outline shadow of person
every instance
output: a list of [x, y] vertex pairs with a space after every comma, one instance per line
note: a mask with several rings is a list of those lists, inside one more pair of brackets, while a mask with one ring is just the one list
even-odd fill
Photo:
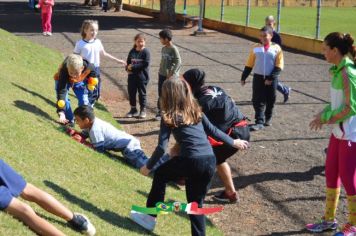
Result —
[[315, 166], [317, 167], [313, 167], [307, 171], [303, 172], [290, 172], [286, 173], [280, 172], [267, 172], [263, 173], [244, 176], [240, 176], [232, 178], [237, 189], [242, 189], [250, 185], [251, 185], [268, 181], [285, 180], [289, 180], [293, 182], [301, 182], [312, 181], [316, 175], [321, 175], [324, 170], [324, 166]]
[[55, 102], [54, 102], [51, 100], [38, 93], [27, 88], [26, 88], [14, 83], [12, 83], [12, 85], [32, 95], [36, 97], [38, 97], [45, 101], [45, 102], [51, 106], [55, 107], [56, 106]]
[[34, 105], [21, 100], [18, 100], [14, 101], [15, 108], [16, 107], [20, 109], [31, 113], [36, 115], [40, 117], [51, 121], [56, 122], [56, 120], [52, 118], [49, 114], [45, 112], [41, 109]]
[[[64, 197], [68, 201], [72, 203], [77, 205], [83, 209], [94, 214], [101, 219], [114, 226], [132, 231], [141, 234], [147, 234], [148, 232], [136, 224], [128, 217], [120, 215], [114, 212], [107, 209], [103, 210], [99, 208], [92, 203], [78, 197], [56, 184], [50, 181], [46, 180], [43, 181], [45, 185]], [[151, 233], [152, 236], [157, 234]]]

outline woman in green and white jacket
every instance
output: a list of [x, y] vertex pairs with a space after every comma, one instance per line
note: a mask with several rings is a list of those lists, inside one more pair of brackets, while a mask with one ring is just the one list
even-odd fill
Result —
[[316, 130], [321, 129], [324, 124], [329, 124], [333, 126], [332, 132], [329, 143], [325, 167], [326, 185], [326, 206], [325, 213], [321, 220], [314, 224], [308, 224], [306, 227], [309, 231], [316, 232], [337, 228], [337, 222], [335, 218], [336, 210], [340, 194], [340, 185], [342, 183], [346, 190], [349, 214], [348, 219], [348, 223], [344, 225], [341, 231], [334, 235], [356, 236], [356, 68], [355, 64], [356, 58], [356, 49], [353, 45], [354, 41], [351, 35], [335, 32], [327, 35], [324, 40], [323, 47], [324, 55], [327, 61], [334, 65], [330, 68], [331, 80], [331, 103], [324, 108], [324, 110], [316, 115], [314, 120], [310, 124], [310, 128]]

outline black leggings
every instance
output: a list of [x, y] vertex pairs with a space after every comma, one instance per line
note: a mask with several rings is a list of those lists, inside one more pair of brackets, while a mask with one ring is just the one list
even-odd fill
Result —
[[[210, 187], [210, 183], [215, 171], [215, 156], [208, 156], [192, 158], [180, 157], [176, 157], [170, 160], [158, 168], [155, 172], [151, 189], [146, 203], [147, 207], [155, 207], [156, 203], [164, 201], [166, 185], [169, 181], [174, 181], [180, 178], [185, 178], [186, 192], [187, 203], [197, 202], [200, 208], [202, 207], [205, 196]], [[205, 215], [189, 215], [191, 223], [192, 236], [205, 236]]]

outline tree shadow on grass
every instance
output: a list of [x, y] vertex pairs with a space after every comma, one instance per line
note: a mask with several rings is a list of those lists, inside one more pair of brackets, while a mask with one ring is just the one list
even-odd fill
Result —
[[[72, 203], [77, 205], [86, 211], [90, 212], [94, 214], [101, 219], [114, 226], [121, 228], [141, 234], [147, 234], [147, 231], [135, 224], [130, 218], [125, 216], [121, 216], [114, 212], [107, 209], [103, 210], [99, 208], [92, 203], [80, 198], [58, 185], [50, 181], [45, 180], [44, 183], [45, 185], [64, 197], [68, 201]], [[156, 234], [151, 234], [154, 235]]]
[[31, 104], [24, 101], [19, 100], [15, 100], [17, 101], [14, 101], [15, 106], [20, 109], [31, 113], [36, 115], [42, 118], [46, 119], [50, 121], [56, 122], [56, 120], [52, 118], [49, 114], [45, 112], [41, 109], [36, 106]]

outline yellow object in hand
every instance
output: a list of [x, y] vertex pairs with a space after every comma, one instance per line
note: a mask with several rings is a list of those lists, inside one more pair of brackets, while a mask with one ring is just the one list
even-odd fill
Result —
[[88, 84], [87, 88], [88, 86], [88, 90], [93, 91], [95, 89], [95, 85], [92, 85]]
[[88, 80], [88, 84], [91, 85], [95, 86], [96, 85], [98, 84], [98, 79], [95, 77], [90, 77]]
[[59, 108], [63, 108], [65, 105], [65, 101], [63, 100], [58, 100], [57, 104]]

